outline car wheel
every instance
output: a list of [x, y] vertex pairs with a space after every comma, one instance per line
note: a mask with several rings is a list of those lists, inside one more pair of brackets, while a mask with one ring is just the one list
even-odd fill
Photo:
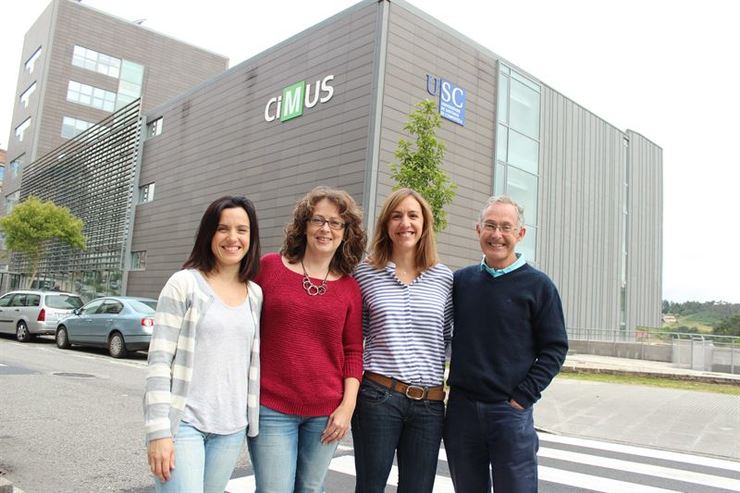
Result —
[[55, 339], [57, 347], [61, 349], [66, 349], [70, 348], [70, 344], [66, 327], [60, 326], [57, 330]]
[[112, 357], [117, 358], [122, 358], [126, 356], [128, 352], [126, 348], [124, 338], [119, 332], [115, 332], [110, 336], [108, 345], [109, 353]]
[[18, 341], [23, 342], [30, 342], [33, 338], [33, 334], [31, 334], [25, 321], [22, 320], [17, 323], [16, 336]]

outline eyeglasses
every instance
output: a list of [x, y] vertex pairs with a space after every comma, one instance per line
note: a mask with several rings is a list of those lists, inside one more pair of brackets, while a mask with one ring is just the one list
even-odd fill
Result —
[[326, 219], [320, 216], [314, 216], [309, 219], [308, 223], [318, 228], [322, 227], [326, 224], [328, 224], [330, 229], [335, 230], [341, 230], [345, 228], [345, 223], [341, 221], [334, 219]]
[[501, 225], [493, 223], [486, 222], [482, 224], [483, 229], [488, 232], [494, 232], [498, 229], [501, 233], [506, 234], [512, 233], [519, 228], [510, 224], [505, 224]]

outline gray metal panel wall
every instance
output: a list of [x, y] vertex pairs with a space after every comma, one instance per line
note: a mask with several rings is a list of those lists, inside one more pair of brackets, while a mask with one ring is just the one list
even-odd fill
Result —
[[539, 232], [537, 240], [537, 254], [539, 267], [550, 275], [559, 288], [563, 302], [568, 327], [615, 329], [619, 328], [619, 310], [622, 201], [626, 152], [624, 145], [623, 133], [547, 86], [543, 86], [541, 94], [541, 140], [540, 153]]
[[480, 207], [492, 193], [496, 88], [496, 59], [439, 24], [433, 23], [414, 9], [390, 2], [389, 28], [378, 180], [378, 210], [393, 184], [390, 175], [389, 164], [395, 160], [394, 153], [400, 138], [410, 138], [402, 128], [416, 103], [425, 99], [436, 99], [426, 91], [426, 75], [430, 74], [453, 82], [466, 90], [466, 121], [464, 127], [445, 119], [436, 135], [448, 145], [444, 168], [458, 185], [456, 197], [448, 209], [448, 228], [437, 237], [441, 260], [454, 269], [479, 260], [481, 255], [474, 228]]
[[662, 258], [663, 246], [662, 227], [663, 205], [662, 164], [662, 149], [640, 134], [627, 130], [630, 143], [629, 150], [629, 190], [628, 207], [629, 211], [628, 232], [628, 281], [627, 285], [628, 329], [632, 330], [637, 327], [661, 327], [662, 291]]
[[[345, 189], [362, 205], [372, 91], [377, 4], [369, 2], [347, 10], [253, 58], [148, 114], [149, 120], [163, 116], [163, 133], [145, 142], [139, 183], [156, 182], [154, 201], [136, 206], [132, 251], [147, 250], [147, 269], [129, 273], [127, 292], [131, 294], [156, 296], [168, 277], [180, 267], [190, 251], [200, 218], [209, 202], [225, 194], [245, 194], [255, 202], [259, 219], [263, 252], [279, 250], [283, 237], [283, 228], [291, 216], [294, 203], [312, 187], [323, 184]], [[303, 116], [284, 122], [264, 120], [265, 105], [270, 98], [281, 95], [284, 88], [302, 79], [313, 85], [328, 74], [333, 74], [334, 95], [330, 100], [305, 110]]]

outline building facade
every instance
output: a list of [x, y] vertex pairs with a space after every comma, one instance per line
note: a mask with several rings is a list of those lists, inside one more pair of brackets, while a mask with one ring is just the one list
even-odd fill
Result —
[[[104, 13], [80, 3], [68, 0], [53, 0], [26, 34], [20, 63], [8, 152], [7, 174], [0, 201], [0, 214], [6, 214], [30, 193], [69, 206], [86, 221], [86, 237], [101, 238], [86, 219], [97, 217], [103, 211], [124, 207], [126, 217], [121, 218], [120, 229], [127, 233], [127, 215], [131, 207], [134, 174], [138, 147], [132, 148], [131, 163], [122, 163], [119, 151], [102, 166], [99, 156], [88, 155], [97, 166], [84, 166], [74, 160], [86, 155], [68, 153], [70, 149], [81, 150], [81, 145], [66, 146], [78, 135], [92, 129], [83, 141], [106, 133], [93, 129], [97, 125], [112, 125], [117, 129], [100, 141], [131, 147], [122, 143], [119, 119], [109, 120], [111, 114], [136, 102], [135, 124], [141, 117], [141, 110], [155, 106], [193, 86], [226, 70], [228, 59], [155, 32], [137, 24]], [[70, 279], [92, 279], [83, 292], [104, 292], [112, 284], [104, 279], [114, 279], [112, 286], [121, 286], [123, 249], [118, 251], [114, 261], [110, 256], [110, 249], [118, 247], [119, 239], [92, 249], [84, 256], [90, 262], [82, 262], [79, 254], [73, 254], [66, 265], [58, 255], [45, 267], [48, 277], [59, 278], [59, 269], [74, 272], [57, 281], [69, 288], [77, 287]], [[105, 179], [122, 187], [116, 194], [104, 196], [107, 201], [125, 200], [117, 204], [111, 203], [96, 211], [75, 209], [75, 204], [91, 207], [96, 201], [80, 200], [80, 191], [96, 189], [85, 185]], [[34, 162], [37, 168], [53, 165], [49, 173], [54, 181], [37, 180], [24, 188], [23, 174]], [[23, 269], [24, 261], [17, 255], [10, 273], [2, 273], [2, 288], [19, 285], [19, 278], [11, 271]], [[61, 245], [52, 245], [51, 250], [58, 254]], [[135, 137], [126, 133], [126, 138], [138, 140], [138, 129]], [[77, 183], [79, 189], [71, 189], [69, 183]], [[55, 281], [50, 279], [40, 283], [53, 285]], [[130, 107], [125, 113], [132, 119]], [[111, 261], [119, 267], [111, 269]], [[128, 182], [120, 182], [123, 175]]]
[[17, 87], [8, 146], [8, 172], [0, 206], [0, 214], [9, 211], [19, 200], [24, 167], [134, 100], [141, 98], [144, 109], [151, 108], [228, 68], [228, 59], [155, 32], [135, 23], [111, 16], [78, 2], [67, 0], [53, 0], [25, 35], [17, 82]]
[[138, 200], [131, 214], [122, 283], [129, 294], [155, 296], [188, 255], [200, 217], [209, 202], [225, 194], [246, 194], [256, 203], [264, 251], [278, 250], [295, 201], [317, 184], [345, 189], [363, 206], [367, 227], [371, 231], [381, 203], [393, 186], [389, 167], [409, 113], [423, 98], [437, 101], [444, 122], [436, 135], [448, 146], [444, 167], [457, 184], [457, 195], [448, 209], [449, 227], [437, 237], [441, 259], [453, 269], [481, 260], [474, 228], [482, 204], [491, 194], [508, 193], [525, 207], [527, 234], [520, 251], [559, 285], [569, 328], [620, 330], [629, 336], [637, 327], [660, 325], [662, 254], [662, 150], [637, 132], [619, 130], [525, 71], [405, 2], [366, 0], [350, 8], [158, 106], [144, 110], [146, 123], [137, 172]]

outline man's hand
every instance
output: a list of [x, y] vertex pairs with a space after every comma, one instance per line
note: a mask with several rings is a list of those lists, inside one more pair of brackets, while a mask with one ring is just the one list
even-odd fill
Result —
[[510, 399], [509, 402], [510, 405], [517, 410], [521, 411], [525, 409], [523, 406], [521, 406], [518, 402], [513, 399]]

